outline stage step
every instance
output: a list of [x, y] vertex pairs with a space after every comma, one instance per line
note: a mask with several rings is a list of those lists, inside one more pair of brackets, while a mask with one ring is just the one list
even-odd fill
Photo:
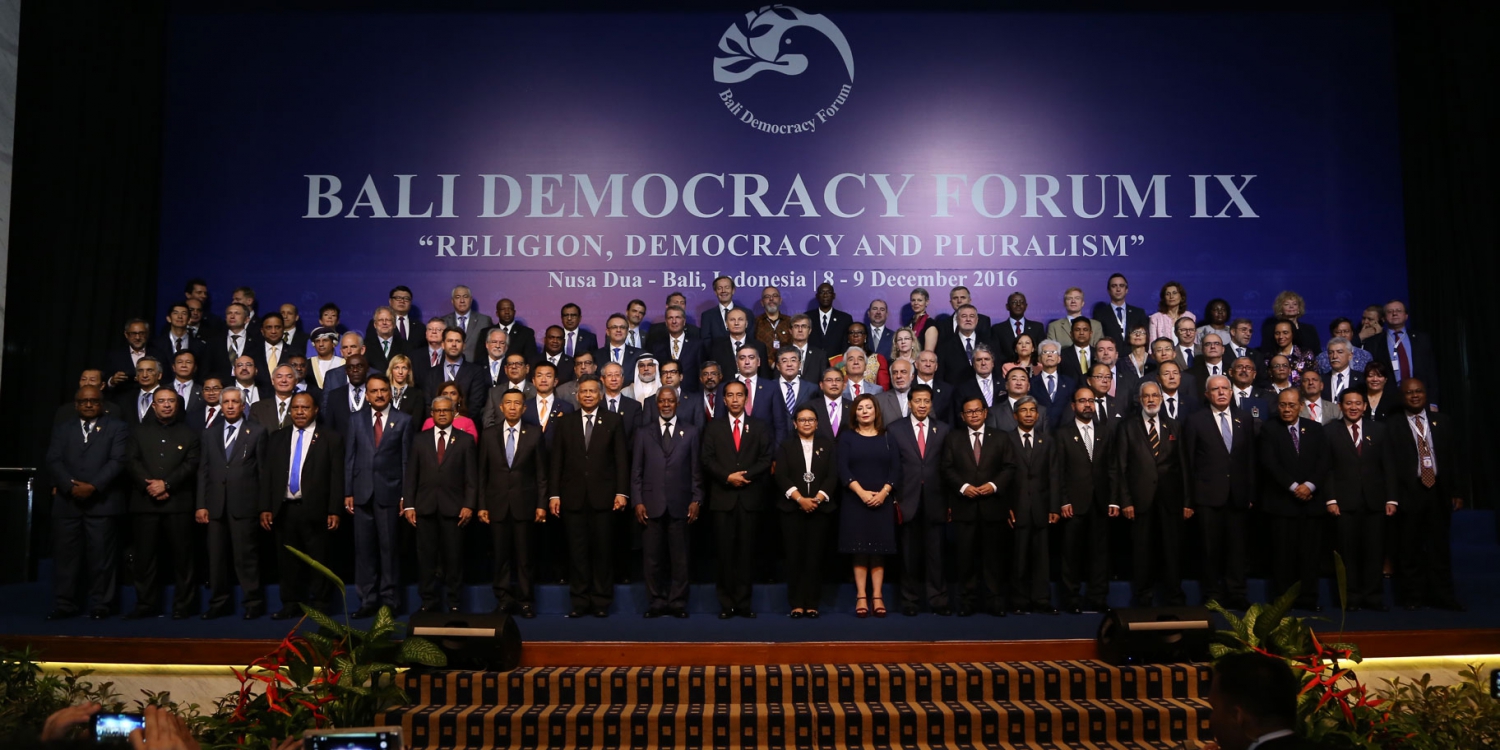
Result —
[[995, 748], [1173, 748], [1207, 734], [1208, 667], [1201, 665], [1112, 666], [1092, 661], [923, 664], [796, 665], [711, 667], [528, 668], [509, 672], [407, 672], [402, 678], [413, 705], [384, 715], [383, 724], [401, 725], [412, 748], [697, 748], [972, 747]]

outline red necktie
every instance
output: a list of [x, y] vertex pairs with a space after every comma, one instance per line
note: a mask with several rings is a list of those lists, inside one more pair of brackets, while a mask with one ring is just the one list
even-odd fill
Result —
[[383, 412], [377, 412], [374, 427], [374, 439], [375, 447], [378, 448], [381, 442], [383, 435]]
[[1320, 421], [1317, 411], [1319, 405], [1315, 402], [1309, 402], [1308, 406], [1309, 410], [1311, 416], [1314, 421]]
[[857, 381], [853, 384], [854, 390], [854, 394], [856, 398], [862, 394], [860, 388], [861, 384]]
[[444, 431], [440, 431], [436, 451], [438, 463], [442, 463], [445, 455], [446, 443]]
[[431, 354], [431, 366], [436, 367], [438, 363], [438, 352], [434, 351]]
[[737, 452], [740, 448], [741, 438], [740, 419], [735, 417], [733, 427], [733, 436], [735, 445]]
[[753, 412], [753, 407], [754, 389], [751, 382], [747, 379], [746, 384], [747, 388], [747, 392], [745, 412], [748, 414]]
[[208, 409], [208, 414], [205, 423], [206, 424], [210, 422], [214, 419], [216, 413], [217, 407], [211, 405]]
[[1396, 342], [1395, 349], [1397, 355], [1400, 373], [1399, 374], [1398, 382], [1412, 375], [1407, 351], [1401, 336], [1402, 331], [1395, 331], [1394, 334]]
[[1015, 332], [1018, 337], [1023, 333], [1022, 324], [1020, 321], [1015, 321]]
[[1351, 429], [1352, 437], [1357, 454], [1362, 455], [1362, 447], [1360, 441], [1360, 435], [1359, 422], [1351, 423]]
[[917, 422], [917, 440], [919, 448], [919, 455], [925, 458], [925, 430], [923, 422]]
[[714, 410], [714, 394], [711, 392], [706, 394], [707, 406], [705, 411], [708, 419], [712, 419]]

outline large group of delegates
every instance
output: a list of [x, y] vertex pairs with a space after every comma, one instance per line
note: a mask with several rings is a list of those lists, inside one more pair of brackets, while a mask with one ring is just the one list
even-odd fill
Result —
[[[174, 582], [173, 618], [229, 616], [237, 582], [246, 619], [266, 613], [261, 539], [274, 535], [283, 619], [329, 602], [328, 586], [287, 548], [326, 562], [338, 527], [351, 523], [359, 618], [399, 601], [401, 539], [414, 537], [422, 611], [458, 611], [467, 539], [490, 542], [497, 610], [534, 618], [537, 570], [566, 567], [573, 617], [609, 615], [622, 551], [639, 556], [650, 601], [646, 617], [688, 617], [690, 525], [708, 516], [721, 618], [754, 617], [751, 586], [780, 566], [793, 618], [818, 618], [829, 546], [852, 557], [857, 616], [885, 616], [885, 560], [900, 554], [900, 612], [951, 615], [1101, 611], [1106, 605], [1114, 527], [1122, 527], [1133, 605], [1185, 605], [1181, 571], [1189, 534], [1196, 536], [1201, 597], [1245, 608], [1248, 552], [1266, 548], [1270, 596], [1299, 585], [1298, 607], [1319, 609], [1319, 574], [1332, 558], [1325, 531], [1345, 561], [1349, 606], [1386, 610], [1383, 577], [1393, 562], [1397, 606], [1457, 608], [1447, 545], [1450, 511], [1460, 506], [1437, 406], [1434, 354], [1398, 299], [1331, 322], [1326, 339], [1303, 319], [1303, 299], [1284, 291], [1260, 328], [1216, 298], [1195, 315], [1181, 283], [1163, 285], [1151, 313], [1129, 302], [1127, 278], [1115, 273], [1089, 314], [1081, 288], [1064, 291], [1065, 316], [1047, 324], [1028, 318], [1025, 294], [1010, 294], [1002, 319], [979, 313], [963, 286], [949, 291], [950, 312], [935, 314], [926, 289], [914, 289], [896, 321], [886, 300], [874, 300], [859, 320], [835, 306], [835, 287], [823, 283], [806, 314], [789, 314], [776, 287], [761, 290], [759, 315], [737, 301], [732, 278], [714, 280], [714, 304], [691, 323], [684, 294], [671, 293], [658, 323], [640, 299], [604, 319], [603, 340], [581, 326], [583, 310], [569, 302], [539, 338], [505, 298], [486, 316], [464, 285], [453, 289], [445, 314], [419, 318], [409, 288], [396, 286], [362, 332], [344, 329], [337, 305], [325, 304], [307, 333], [294, 304], [260, 312], [250, 288], [238, 288], [220, 318], [209, 311], [206, 284], [191, 279], [154, 337], [146, 320], [131, 320], [102, 367], [83, 372], [74, 402], [60, 407], [46, 462], [54, 485], [55, 617], [107, 617], [119, 609], [117, 561], [128, 528], [136, 604], [126, 617], [165, 617], [164, 586]], [[206, 536], [209, 601], [202, 609], [194, 548]], [[1051, 545], [1061, 542], [1055, 595]]]

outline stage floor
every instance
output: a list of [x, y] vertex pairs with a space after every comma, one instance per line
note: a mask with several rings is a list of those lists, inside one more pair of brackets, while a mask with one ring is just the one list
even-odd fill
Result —
[[[516, 620], [526, 642], [677, 642], [681, 643], [912, 642], [1093, 639], [1101, 617], [1097, 614], [945, 617], [924, 613], [915, 617], [901, 616], [895, 592], [888, 585], [886, 602], [891, 611], [887, 619], [853, 617], [853, 586], [827, 587], [822, 618], [793, 620], [786, 616], [784, 585], [757, 586], [754, 595], [759, 618], [720, 620], [712, 585], [693, 586], [690, 617], [645, 619], [646, 597], [643, 585], [618, 586], [611, 617], [570, 619], [562, 616], [568, 609], [566, 586], [539, 586], [540, 617]], [[50, 582], [40, 582], [0, 587], [0, 637], [13, 644], [26, 636], [87, 636], [113, 638], [279, 640], [296, 621], [244, 620], [237, 615], [207, 622], [194, 618], [178, 621], [167, 618], [128, 621], [116, 616], [97, 622], [84, 616], [52, 623], [44, 619], [52, 604]], [[1494, 628], [1500, 625], [1500, 547], [1495, 544], [1491, 513], [1471, 512], [1458, 515], [1454, 531], [1454, 564], [1459, 592], [1468, 612], [1431, 610], [1349, 613], [1343, 626], [1346, 631], [1399, 631]], [[1321, 631], [1337, 632], [1341, 623], [1329, 580], [1324, 581]], [[487, 587], [468, 587], [465, 611], [488, 612], [494, 601]], [[1128, 605], [1128, 583], [1114, 582], [1109, 601], [1112, 606]], [[1251, 580], [1250, 595], [1256, 600], [1263, 596], [1264, 581]], [[280, 607], [275, 586], [268, 588], [271, 612]], [[1196, 582], [1185, 582], [1189, 602], [1197, 602]], [[123, 600], [127, 608], [133, 604], [133, 592], [127, 586]], [[414, 589], [407, 592], [407, 601], [416, 601]], [[351, 589], [351, 606], [358, 606]]]

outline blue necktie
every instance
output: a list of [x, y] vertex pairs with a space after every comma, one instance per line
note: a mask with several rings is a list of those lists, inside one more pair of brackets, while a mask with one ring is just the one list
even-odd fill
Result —
[[1222, 412], [1219, 414], [1220, 420], [1220, 431], [1227, 451], [1232, 451], [1232, 433], [1227, 416], [1227, 412]]
[[621, 363], [620, 353], [621, 349], [618, 347], [614, 347], [613, 349], [614, 355], [613, 360], [616, 364]]
[[509, 427], [506, 445], [507, 466], [513, 466], [516, 449], [516, 427]]
[[965, 342], [966, 355], [970, 363], [972, 364], [972, 359], [974, 351], [971, 339], [966, 339]]
[[785, 383], [786, 389], [786, 395], [785, 400], [788, 411], [792, 412], [795, 406], [795, 394], [792, 383]]
[[448, 364], [448, 376], [447, 380], [450, 381], [454, 380], [456, 377], [456, 373], [459, 366], [456, 364]]
[[291, 494], [295, 495], [300, 493], [300, 475], [303, 458], [303, 440], [304, 429], [298, 428], [295, 440], [295, 444], [289, 481], [289, 490]]
[[225, 442], [224, 447], [226, 457], [232, 457], [233, 447], [235, 440], [235, 432], [237, 425], [231, 424], [226, 424]]

